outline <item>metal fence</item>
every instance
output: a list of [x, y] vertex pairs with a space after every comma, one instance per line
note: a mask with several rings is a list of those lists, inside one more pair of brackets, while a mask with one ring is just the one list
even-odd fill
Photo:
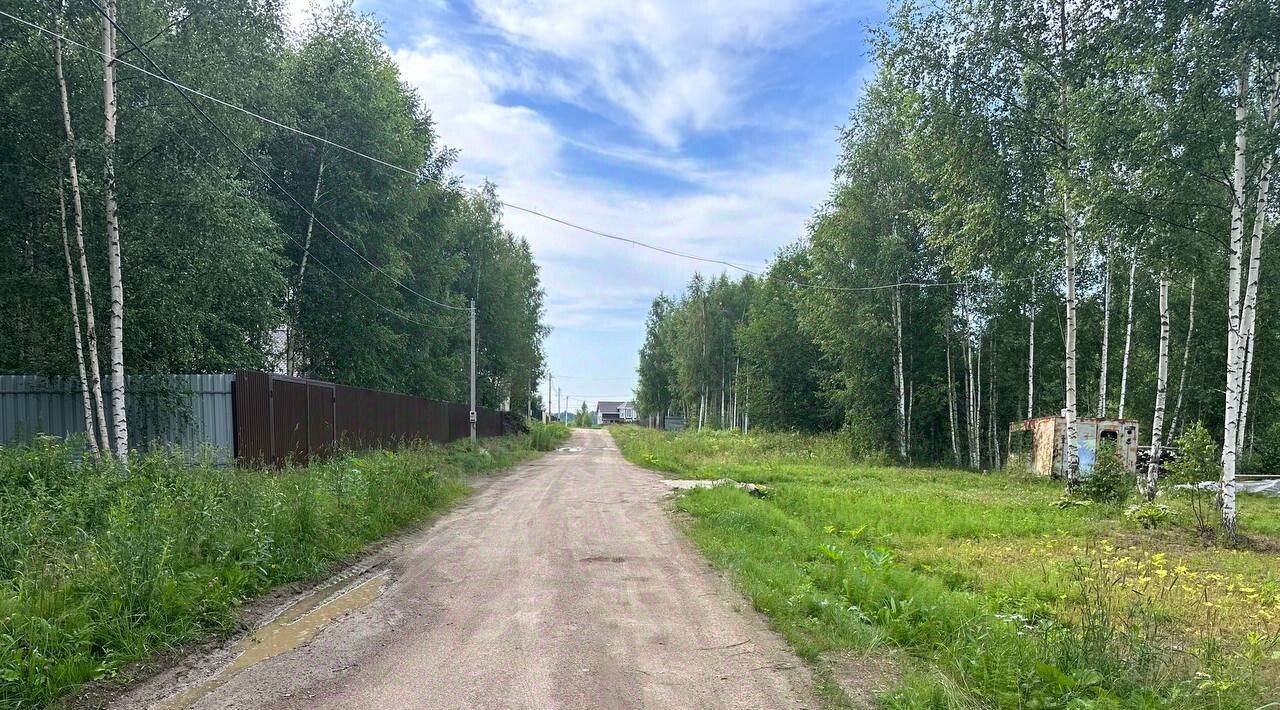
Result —
[[[389, 448], [413, 441], [447, 443], [470, 435], [469, 408], [465, 405], [388, 392], [255, 371], [239, 371], [231, 374], [155, 376], [133, 376], [126, 378], [126, 398], [131, 448], [146, 449], [159, 444], [180, 446], [191, 460], [205, 455], [218, 464], [236, 461], [242, 465], [280, 465], [287, 461], [303, 463], [343, 448], [354, 450]], [[81, 389], [78, 379], [0, 375], [0, 443], [30, 443], [39, 433], [64, 438], [85, 434]], [[521, 432], [524, 420], [509, 413], [480, 407], [477, 411], [477, 436], [486, 437]], [[109, 428], [111, 418], [109, 392], [104, 392]]]
[[[235, 376], [234, 400], [235, 406], [236, 457], [242, 465], [279, 465], [287, 461], [302, 463], [340, 448], [354, 449], [391, 448], [413, 440], [446, 443], [470, 436], [469, 410], [467, 406], [398, 393], [346, 386], [327, 382], [254, 371], [238, 371]], [[477, 411], [477, 436], [498, 436], [518, 430], [518, 423], [498, 411], [480, 407]]]
[[[205, 374], [201, 375], [139, 375], [126, 377], [126, 408], [131, 448], [145, 449], [161, 444], [179, 446], [191, 459], [206, 455], [218, 463], [227, 463], [233, 458], [234, 438], [231, 374]], [[86, 433], [80, 380], [22, 375], [0, 375], [0, 443], [29, 443], [39, 434], [68, 438]], [[110, 393], [104, 386], [104, 404], [109, 432], [113, 423]]]

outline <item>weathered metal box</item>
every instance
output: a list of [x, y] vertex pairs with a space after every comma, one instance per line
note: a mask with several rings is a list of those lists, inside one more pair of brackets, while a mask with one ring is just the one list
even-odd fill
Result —
[[[1031, 472], [1056, 478], [1065, 475], [1067, 441], [1065, 416], [1043, 416], [1011, 423], [1009, 427], [1008, 462], [1009, 466], [1024, 466]], [[1085, 475], [1091, 472], [1100, 442], [1110, 440], [1114, 443], [1121, 458], [1130, 470], [1135, 470], [1138, 450], [1139, 430], [1138, 421], [1130, 419], [1082, 417], [1076, 419], [1080, 474]]]

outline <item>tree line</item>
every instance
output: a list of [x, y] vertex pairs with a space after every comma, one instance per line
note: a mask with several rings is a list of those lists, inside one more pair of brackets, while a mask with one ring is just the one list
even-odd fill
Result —
[[[1263, 327], [1280, 300], [1280, 280], [1263, 278], [1275, 260], [1261, 247], [1276, 231], [1274, 164], [1280, 145], [1280, 8], [1269, 2], [950, 0], [930, 4], [898, 3], [872, 37], [876, 72], [843, 128], [833, 185], [799, 243], [781, 250], [763, 276], [694, 278], [681, 297], [654, 300], [640, 357], [638, 403], [644, 414], [683, 413], [695, 425], [844, 431], [856, 452], [908, 461], [984, 468], [1002, 465], [1009, 421], [1066, 413], [1068, 488], [1079, 485], [1075, 422], [1084, 415], [1135, 418], [1156, 453], [1197, 420], [1216, 432], [1221, 448], [1223, 525], [1235, 536], [1235, 474], [1245, 466], [1274, 471], [1280, 464], [1280, 392], [1270, 374], [1280, 343], [1275, 329]], [[1154, 463], [1135, 482], [1151, 498], [1158, 486]], [[726, 411], [717, 398], [741, 404]]]
[[[0, 72], [5, 92], [0, 102], [0, 191], [0, 319], [0, 372], [72, 375], [81, 379], [90, 445], [122, 454], [128, 450], [123, 403], [124, 373], [210, 372], [257, 368], [456, 401], [468, 396], [468, 303], [477, 303], [478, 402], [485, 407], [532, 408], [543, 367], [543, 291], [528, 243], [504, 227], [495, 186], [468, 192], [452, 172], [457, 153], [442, 144], [428, 109], [401, 77], [383, 44], [379, 24], [345, 3], [318, 11], [299, 34], [287, 31], [279, 2], [238, 0], [193, 4], [123, 0], [15, 0], [5, 11], [67, 39], [0, 17]], [[323, 139], [317, 140], [194, 96], [206, 119], [177, 91], [145, 69]], [[396, 171], [336, 146], [349, 148], [405, 169]]]

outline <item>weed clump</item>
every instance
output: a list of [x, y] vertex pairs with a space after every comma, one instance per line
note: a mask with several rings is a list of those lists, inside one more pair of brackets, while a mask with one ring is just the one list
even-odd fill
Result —
[[531, 446], [534, 450], [544, 452], [553, 450], [571, 435], [570, 428], [565, 424], [558, 422], [545, 423], [534, 421], [530, 423], [529, 437]]

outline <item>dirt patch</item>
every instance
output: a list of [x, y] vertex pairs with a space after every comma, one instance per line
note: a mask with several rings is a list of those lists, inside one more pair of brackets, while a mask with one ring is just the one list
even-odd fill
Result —
[[[1196, 535], [1194, 531], [1184, 528], [1166, 528], [1153, 530], [1115, 529], [1106, 535], [1116, 547], [1135, 546], [1141, 548], [1163, 550], [1167, 552], [1180, 553], [1204, 551], [1220, 547], [1214, 539], [1203, 540]], [[1256, 534], [1242, 534], [1233, 549], [1267, 553], [1280, 553], [1280, 539]], [[1215, 540], [1218, 531], [1214, 529]]]
[[834, 680], [849, 698], [853, 706], [859, 708], [876, 708], [876, 698], [894, 687], [902, 676], [901, 668], [891, 659], [883, 656], [844, 656], [829, 663]]

